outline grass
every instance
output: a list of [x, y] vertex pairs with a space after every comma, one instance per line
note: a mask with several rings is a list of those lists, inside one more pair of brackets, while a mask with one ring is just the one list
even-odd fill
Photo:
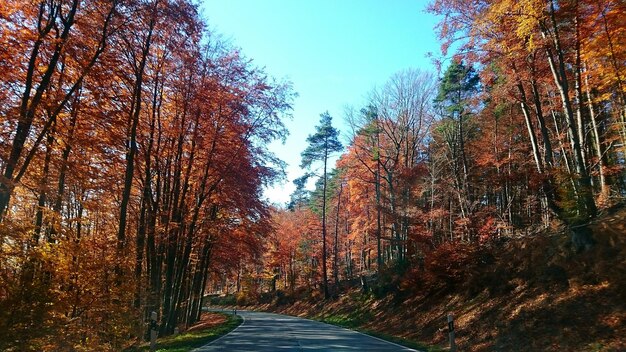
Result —
[[354, 329], [359, 327], [366, 323], [368, 319], [371, 314], [360, 314], [357, 310], [353, 313], [347, 314], [342, 314], [323, 316], [317, 320], [330, 324], [350, 329]]
[[[202, 346], [228, 333], [241, 324], [243, 320], [240, 316], [236, 316], [220, 313], [211, 313], [224, 316], [226, 321], [220, 324], [204, 329], [200, 329], [182, 333], [176, 336], [169, 336], [157, 339], [157, 352], [186, 352]], [[135, 349], [127, 350], [127, 352], [149, 351], [149, 344], [143, 344]]]
[[435, 346], [430, 346], [420, 342], [366, 329], [360, 327], [364, 325], [372, 318], [372, 313], [366, 311], [356, 310], [348, 314], [337, 314], [312, 317], [314, 319], [329, 324], [346, 328], [356, 331], [388, 341], [407, 347], [426, 352], [439, 352], [444, 350]]
[[441, 352], [446, 350], [436, 346], [430, 346], [420, 342], [391, 335], [369, 330], [355, 329], [358, 331], [365, 334], [372, 336], [401, 345], [407, 347], [421, 351], [428, 352]]

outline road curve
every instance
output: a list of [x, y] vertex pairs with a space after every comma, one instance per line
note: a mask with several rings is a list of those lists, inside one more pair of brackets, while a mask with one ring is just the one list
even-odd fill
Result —
[[290, 316], [260, 312], [238, 311], [237, 314], [243, 317], [244, 321], [241, 325], [230, 333], [204, 346], [194, 350], [194, 352], [231, 351], [253, 352], [298, 351], [367, 351], [386, 352], [415, 351], [415, 350], [401, 346], [353, 331], [319, 322]]

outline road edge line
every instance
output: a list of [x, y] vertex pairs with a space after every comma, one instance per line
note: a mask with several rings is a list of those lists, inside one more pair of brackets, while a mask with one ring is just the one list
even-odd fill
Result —
[[[401, 345], [397, 343], [380, 338], [372, 335], [355, 330], [350, 329], [342, 327], [340, 327], [347, 330], [352, 331], [359, 334], [370, 337], [383, 342], [397, 346], [409, 351], [418, 352], [424, 352], [419, 350], [418, 350], [405, 346]], [[328, 324], [331, 325], [333, 324]]]
[[262, 312], [267, 313], [278, 315], [282, 315], [308, 320], [314, 322], [331, 326], [343, 329], [352, 332], [376, 339], [376, 340], [400, 347], [406, 350], [416, 352], [425, 352], [418, 350], [405, 346], [401, 345], [397, 343], [380, 338], [366, 333], [351, 329], [337, 325], [332, 324], [321, 321], [308, 318], [304, 317], [285, 314], [270, 312]]
[[[206, 344], [195, 349], [191, 350], [191, 352], [201, 352], [201, 349], [207, 346], [209, 346], [218, 341], [224, 338], [237, 330], [242, 326], [244, 325], [246, 321], [245, 316], [241, 315], [239, 315], [242, 319], [242, 323], [239, 325], [234, 329], [214, 340]], [[238, 315], [234, 314], [232, 315], [236, 316]]]

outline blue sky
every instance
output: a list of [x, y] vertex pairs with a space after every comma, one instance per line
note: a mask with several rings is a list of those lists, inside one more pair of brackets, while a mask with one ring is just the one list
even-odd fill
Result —
[[299, 167], [301, 153], [306, 147], [306, 137], [313, 133], [321, 112], [330, 111], [335, 126], [341, 131], [344, 144], [349, 138], [349, 129], [344, 121], [345, 106], [350, 105], [358, 109], [365, 105], [367, 95], [374, 87], [383, 85], [394, 73], [407, 68], [435, 69], [426, 53], [439, 54], [439, 48], [433, 28], [437, 19], [425, 12], [426, 0], [204, 0], [201, 9], [211, 28], [227, 38], [258, 66], [263, 67], [270, 76], [290, 80], [299, 96], [294, 103], [293, 120], [286, 122], [290, 134], [285, 145], [274, 143], [270, 149], [288, 163], [286, 182], [266, 191], [265, 196], [272, 202], [280, 204], [287, 202], [294, 188], [291, 181], [304, 173]]

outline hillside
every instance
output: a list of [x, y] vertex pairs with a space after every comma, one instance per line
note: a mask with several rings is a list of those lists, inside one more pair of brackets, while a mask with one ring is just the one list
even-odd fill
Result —
[[[380, 278], [372, 287], [371, 292], [364, 295], [358, 287], [348, 289], [331, 300], [324, 301], [315, 295], [303, 297], [288, 296], [257, 308], [319, 319], [349, 327], [378, 332], [442, 347], [447, 345], [446, 314], [452, 311], [456, 317], [457, 341], [461, 351], [623, 351], [626, 347], [623, 337], [626, 333], [626, 263], [624, 253], [626, 234], [626, 208], [607, 212], [590, 226], [597, 243], [590, 251], [576, 254], [570, 247], [570, 243], [565, 233], [557, 229], [529, 237], [504, 240], [490, 247], [473, 252], [466, 260], [466, 270], [454, 273], [459, 279], [442, 282], [441, 276], [434, 278], [427, 263], [425, 271], [417, 273], [407, 272], [402, 279], [391, 277], [391, 285]], [[405, 282], [395, 286], [394, 282]]]

